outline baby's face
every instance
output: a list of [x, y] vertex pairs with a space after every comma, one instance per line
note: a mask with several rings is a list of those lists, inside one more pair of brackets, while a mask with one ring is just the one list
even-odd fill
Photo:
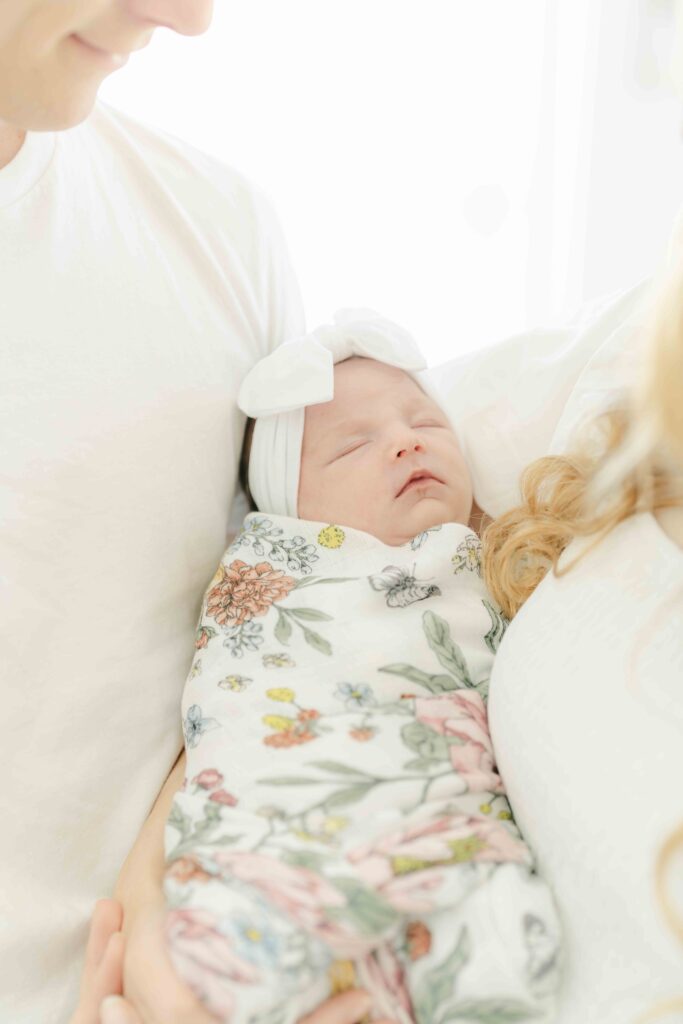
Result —
[[306, 408], [298, 498], [298, 513], [301, 518], [344, 525], [370, 533], [389, 545], [400, 545], [431, 526], [447, 522], [469, 523], [472, 506], [472, 490], [469, 472], [446, 416], [406, 372], [370, 359], [354, 357], [335, 365], [334, 400]]

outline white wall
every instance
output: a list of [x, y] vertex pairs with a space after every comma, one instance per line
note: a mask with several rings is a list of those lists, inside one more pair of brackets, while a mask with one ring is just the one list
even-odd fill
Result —
[[341, 305], [368, 304], [411, 328], [433, 363], [539, 321], [562, 319], [584, 298], [636, 281], [656, 263], [683, 188], [683, 160], [677, 134], [678, 112], [674, 102], [638, 83], [632, 34], [645, 0], [427, 0], [219, 0], [213, 26], [204, 38], [187, 40], [159, 31], [151, 47], [105, 83], [102, 98], [213, 153], [246, 172], [269, 193], [283, 221], [313, 326]]

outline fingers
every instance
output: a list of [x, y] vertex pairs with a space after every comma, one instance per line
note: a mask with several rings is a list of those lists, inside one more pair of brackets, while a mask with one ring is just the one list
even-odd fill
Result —
[[97, 900], [93, 912], [85, 959], [85, 972], [89, 973], [94, 971], [100, 963], [104, 955], [111, 936], [120, 930], [123, 916], [122, 908], [117, 901], [109, 899]]
[[359, 989], [351, 989], [328, 1000], [310, 1014], [299, 1020], [298, 1024], [356, 1024], [368, 1014], [371, 1008], [371, 999], [366, 991]]
[[122, 979], [124, 952], [124, 938], [121, 932], [116, 932], [111, 936], [103, 957], [95, 973], [93, 984], [93, 999], [95, 1006], [99, 1006], [102, 1000], [107, 996], [118, 995], [122, 993]]
[[100, 1009], [99, 1024], [142, 1024], [141, 1019], [136, 1012], [126, 1000], [117, 996], [110, 996], [103, 1001]]

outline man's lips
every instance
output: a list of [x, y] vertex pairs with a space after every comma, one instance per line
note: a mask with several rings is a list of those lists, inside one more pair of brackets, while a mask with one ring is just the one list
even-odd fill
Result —
[[444, 482], [428, 470], [417, 470], [410, 474], [410, 475], [396, 495], [397, 498], [414, 486], [416, 486], [420, 483], [426, 483], [430, 481], [435, 482], [442, 483]]

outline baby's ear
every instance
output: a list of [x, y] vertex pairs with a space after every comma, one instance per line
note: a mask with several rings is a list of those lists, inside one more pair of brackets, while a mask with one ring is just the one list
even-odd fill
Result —
[[257, 511], [257, 507], [249, 488], [248, 478], [249, 472], [249, 464], [255, 420], [251, 417], [247, 417], [244, 434], [238, 474], [239, 483], [246, 497], [249, 507], [249, 511]]

